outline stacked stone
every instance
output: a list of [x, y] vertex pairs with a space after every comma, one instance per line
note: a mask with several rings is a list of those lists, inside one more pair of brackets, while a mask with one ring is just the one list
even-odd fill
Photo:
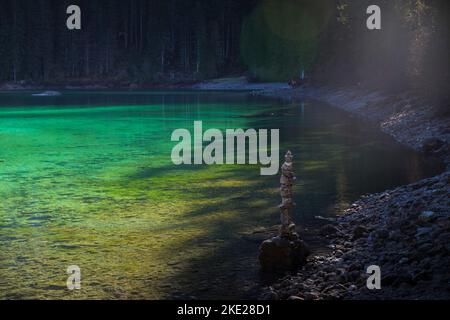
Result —
[[282, 202], [279, 206], [281, 213], [280, 217], [281, 221], [280, 236], [285, 237], [291, 237], [295, 232], [295, 225], [292, 220], [291, 215], [291, 211], [296, 205], [293, 199], [293, 184], [296, 179], [293, 169], [293, 163], [292, 161], [293, 157], [292, 153], [288, 151], [285, 156], [285, 161], [281, 167], [280, 187], [280, 191]]
[[292, 159], [293, 159], [292, 153], [288, 151], [285, 156], [285, 161], [281, 167], [280, 191], [282, 202], [279, 206], [281, 213], [281, 225], [279, 235], [266, 240], [260, 245], [259, 252], [259, 261], [264, 272], [283, 272], [289, 270], [293, 270], [303, 265], [307, 262], [307, 258], [310, 252], [306, 244], [300, 238], [296, 231], [296, 227], [291, 218], [291, 211], [295, 206], [293, 199], [293, 184], [296, 179], [294, 175]]

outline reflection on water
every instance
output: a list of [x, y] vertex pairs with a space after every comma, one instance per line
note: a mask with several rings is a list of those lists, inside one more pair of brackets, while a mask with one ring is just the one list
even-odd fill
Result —
[[[204, 128], [280, 128], [281, 150], [291, 149], [295, 156], [295, 168], [299, 179], [296, 186], [296, 222], [305, 223], [314, 216], [332, 214], [363, 194], [410, 182], [433, 173], [435, 166], [426, 167], [420, 157], [333, 108], [311, 101], [300, 104], [288, 104], [250, 96], [245, 93], [156, 92], [66, 92], [61, 97], [32, 97], [30, 92], [0, 94], [0, 298], [97, 298], [176, 298], [194, 296], [208, 298], [238, 298], [244, 296], [251, 285], [257, 271], [256, 256], [258, 243], [245, 241], [240, 235], [244, 232], [277, 223], [278, 177], [259, 176], [259, 166], [228, 165], [220, 166], [173, 166], [170, 159], [172, 131], [177, 128], [192, 129], [194, 120], [202, 120]], [[82, 290], [71, 292], [65, 288], [67, 266], [79, 265], [82, 273]]]

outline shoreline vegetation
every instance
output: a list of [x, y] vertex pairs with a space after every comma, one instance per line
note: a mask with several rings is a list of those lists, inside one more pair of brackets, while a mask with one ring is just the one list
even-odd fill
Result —
[[[293, 88], [284, 83], [250, 83], [244, 77], [219, 79], [202, 82], [183, 82], [149, 85], [130, 84], [119, 86], [106, 85], [102, 83], [54, 86], [19, 83], [7, 83], [0, 86], [0, 91], [19, 90], [51, 90], [58, 89], [91, 90], [120, 88], [125, 89], [152, 89], [229, 90], [246, 90], [253, 94], [296, 102], [306, 97], [319, 100], [346, 111], [367, 122], [378, 127], [399, 142], [434, 159], [441, 160], [446, 168], [441, 174], [390, 190], [364, 196], [337, 215], [336, 219], [327, 219], [327, 223], [315, 232], [320, 239], [328, 244], [327, 249], [311, 254], [308, 264], [296, 272], [289, 274], [263, 289], [258, 297], [262, 299], [281, 299], [304, 300], [331, 299], [450, 299], [450, 285], [450, 219], [448, 194], [450, 194], [450, 157], [449, 153], [450, 127], [450, 117], [440, 115], [439, 107], [409, 92], [392, 93], [364, 89], [355, 86], [335, 87], [310, 85]], [[382, 290], [367, 290], [366, 285], [366, 268], [373, 264], [380, 265], [382, 274]], [[274, 230], [258, 230], [258, 234], [270, 235]]]

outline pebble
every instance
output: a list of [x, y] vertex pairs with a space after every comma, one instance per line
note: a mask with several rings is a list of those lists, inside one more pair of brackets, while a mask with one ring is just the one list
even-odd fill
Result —
[[435, 219], [435, 215], [433, 211], [423, 211], [419, 216], [418, 218], [420, 221], [427, 222], [431, 221], [434, 217]]

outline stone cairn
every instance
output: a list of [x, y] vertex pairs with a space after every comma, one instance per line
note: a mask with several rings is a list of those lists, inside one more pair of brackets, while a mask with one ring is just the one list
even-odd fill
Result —
[[306, 259], [310, 252], [307, 246], [300, 238], [296, 231], [296, 227], [291, 217], [291, 211], [295, 206], [293, 199], [293, 185], [296, 178], [294, 174], [292, 161], [293, 157], [292, 153], [288, 151], [285, 156], [285, 161], [281, 167], [280, 188], [280, 193], [282, 202], [279, 206], [281, 213], [280, 219], [281, 223], [278, 235], [262, 242], [259, 249], [259, 260], [263, 271], [268, 272], [278, 272], [282, 271], [293, 270], [306, 263]]
[[289, 150], [285, 156], [285, 161], [281, 167], [280, 187], [280, 191], [282, 202], [279, 206], [281, 212], [280, 221], [281, 219], [280, 236], [283, 237], [291, 237], [295, 232], [296, 227], [292, 220], [290, 212], [294, 208], [296, 204], [293, 200], [293, 185], [296, 178], [294, 175], [292, 160], [293, 158], [292, 154]]

